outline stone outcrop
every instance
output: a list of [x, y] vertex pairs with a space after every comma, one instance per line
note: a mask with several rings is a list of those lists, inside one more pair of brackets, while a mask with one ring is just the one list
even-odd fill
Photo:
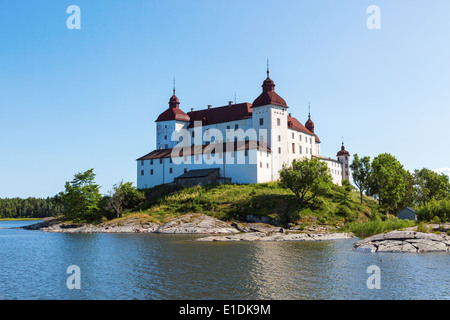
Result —
[[426, 233], [411, 231], [393, 231], [391, 232], [385, 233], [372, 236], [357, 242], [353, 245], [358, 251], [373, 252], [409, 252], [413, 253], [428, 252], [450, 252], [450, 236], [444, 234]]
[[128, 220], [123, 223], [103, 223], [98, 225], [86, 224], [79, 224], [69, 223], [71, 224], [61, 223], [58, 219], [54, 219], [23, 227], [23, 229], [34, 230], [39, 230], [47, 232], [64, 233], [147, 233], [154, 232], [159, 226], [159, 224], [153, 223], [143, 223], [136, 219], [132, 219]]
[[201, 214], [188, 214], [170, 221], [167, 223], [162, 225], [155, 230], [155, 233], [170, 234], [229, 234], [238, 233], [239, 231], [235, 228], [225, 222], [212, 217]]
[[56, 219], [50, 220], [24, 227], [24, 229], [33, 230], [39, 230], [48, 232], [71, 233], [153, 233], [176, 234], [227, 234], [238, 233], [238, 230], [225, 222], [202, 214], [189, 214], [174, 219], [164, 224], [151, 223], [143, 221], [139, 219], [129, 219], [124, 221], [110, 222], [106, 222], [98, 225], [84, 224], [66, 224]]
[[195, 241], [206, 242], [215, 242], [213, 241], [231, 242], [248, 241], [246, 242], [265, 241], [273, 241], [271, 242], [280, 241], [316, 241], [335, 240], [352, 238], [354, 235], [347, 233], [303, 233], [287, 232], [283, 229], [279, 229], [279, 232], [268, 232], [270, 233], [258, 232], [244, 233], [240, 234], [223, 236], [211, 236], [198, 239]]

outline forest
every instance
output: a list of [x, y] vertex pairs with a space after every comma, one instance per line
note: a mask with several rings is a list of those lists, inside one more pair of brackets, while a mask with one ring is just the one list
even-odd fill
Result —
[[16, 198], [10, 198], [0, 199], [0, 219], [21, 218], [39, 218], [57, 216], [62, 215], [64, 208], [63, 204], [59, 201], [57, 197], [49, 197], [45, 199], [39, 198], [35, 198], [31, 197], [26, 199]]

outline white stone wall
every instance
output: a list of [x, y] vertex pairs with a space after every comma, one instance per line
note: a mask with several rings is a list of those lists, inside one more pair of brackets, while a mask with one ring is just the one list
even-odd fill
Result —
[[[188, 129], [190, 140], [183, 139], [185, 145], [196, 143], [202, 145], [215, 134], [208, 135], [204, 133], [215, 128], [222, 133], [222, 139], [226, 140], [227, 128], [233, 131], [236, 127], [245, 131], [252, 129], [256, 129], [256, 136], [251, 136], [248, 140], [257, 140], [266, 143], [271, 152], [253, 149], [247, 151], [247, 157], [244, 150], [235, 153], [235, 159], [231, 158], [230, 153], [226, 153], [225, 164], [221, 163], [211, 164], [197, 160], [200, 156], [191, 156], [186, 163], [177, 165], [168, 158], [163, 159], [163, 163], [158, 159], [153, 160], [153, 165], [150, 160], [139, 161], [137, 166], [138, 188], [148, 188], [165, 183], [171, 183], [177, 177], [183, 174], [185, 169], [189, 170], [210, 168], [219, 168], [221, 177], [231, 177], [233, 183], [260, 183], [278, 180], [283, 164], [289, 166], [294, 159], [312, 158], [313, 156], [320, 157], [320, 143], [316, 143], [314, 135], [308, 134], [288, 128], [287, 123], [287, 108], [274, 105], [269, 105], [254, 108], [252, 112], [252, 118], [204, 126], [200, 129], [186, 128], [190, 123], [181, 121], [171, 121], [157, 122], [157, 149], [173, 148], [180, 145], [181, 139], [172, 142], [172, 133], [184, 129]], [[337, 161], [332, 159], [324, 160], [330, 169], [335, 184], [341, 184], [344, 178], [350, 178], [349, 161], [348, 157], [342, 156]], [[245, 158], [245, 164], [237, 164], [237, 159], [241, 157]], [[254, 161], [249, 162], [249, 157], [253, 157]], [[224, 142], [217, 138], [216, 143]], [[196, 129], [194, 138], [192, 133]], [[211, 157], [217, 157], [217, 153]], [[244, 137], [237, 140], [244, 140]]]

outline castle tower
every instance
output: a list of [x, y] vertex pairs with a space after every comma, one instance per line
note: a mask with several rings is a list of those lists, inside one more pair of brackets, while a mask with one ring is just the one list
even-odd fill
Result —
[[175, 94], [175, 86], [173, 90], [173, 95], [169, 101], [169, 108], [159, 115], [159, 116], [155, 122], [157, 122], [157, 149], [166, 149], [175, 147], [178, 143], [178, 141], [171, 141], [172, 133], [177, 132], [184, 128], [188, 126], [190, 121], [190, 117], [179, 108], [180, 103], [179, 100]]
[[337, 158], [340, 163], [342, 163], [342, 177], [343, 181], [345, 179], [350, 180], [350, 167], [349, 169], [350, 163], [350, 153], [345, 149], [344, 142], [342, 142], [341, 150], [337, 153]]

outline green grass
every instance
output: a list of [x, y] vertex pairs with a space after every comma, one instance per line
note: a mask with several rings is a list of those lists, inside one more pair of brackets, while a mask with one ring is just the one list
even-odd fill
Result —
[[384, 221], [380, 219], [371, 221], [361, 222], [351, 222], [346, 224], [342, 229], [342, 231], [348, 231], [353, 232], [356, 236], [361, 237], [366, 237], [381, 233], [405, 228], [414, 226], [417, 224], [413, 221], [409, 220], [400, 220], [396, 218], [390, 218]]
[[365, 220], [378, 210], [375, 202], [369, 198], [364, 198], [364, 203], [360, 204], [359, 194], [355, 191], [348, 193], [340, 186], [333, 186], [328, 193], [320, 197], [313, 203], [301, 209], [295, 196], [290, 190], [283, 188], [276, 182], [271, 183], [240, 185], [232, 184], [222, 185], [200, 186], [185, 188], [167, 188], [163, 191], [151, 189], [146, 192], [152, 195], [140, 211], [128, 213], [124, 216], [140, 213], [148, 215], [150, 220], [157, 222], [163, 222], [175, 217], [189, 213], [202, 213], [225, 221], [244, 220], [247, 215], [267, 216], [271, 219], [279, 221], [281, 225], [291, 222], [297, 222], [304, 225], [313, 224], [322, 224], [341, 225], [349, 221]]

